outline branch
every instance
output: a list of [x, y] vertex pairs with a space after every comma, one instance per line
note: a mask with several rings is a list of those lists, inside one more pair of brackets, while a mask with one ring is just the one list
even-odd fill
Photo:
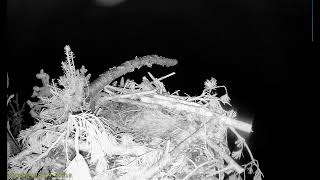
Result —
[[[182, 101], [183, 100], [178, 100], [164, 96], [160, 95], [155, 95], [152, 97], [144, 96], [140, 96], [141, 103], [142, 102], [152, 104], [156, 104], [181, 111], [187, 111], [193, 113], [199, 114], [203, 116], [210, 117], [215, 116], [219, 117], [221, 121], [227, 125], [243, 131], [246, 132], [251, 132], [252, 125], [241, 121], [224, 116], [206, 109], [195, 103]], [[131, 98], [136, 98], [132, 96], [131, 96]]]
[[240, 174], [245, 171], [244, 170], [244, 169], [233, 160], [228, 154], [224, 153], [222, 149], [217, 145], [211, 142], [212, 141], [207, 141], [208, 145], [213, 149], [217, 151], [222, 158], [239, 174]]
[[[186, 180], [190, 177], [198, 170], [205, 165], [210, 164], [208, 163], [216, 162], [216, 160], [211, 160], [206, 162], [205, 162], [198, 166], [193, 170], [186, 176], [182, 179], [185, 180]], [[213, 173], [217, 174], [230, 169], [231, 167], [232, 166], [227, 166], [227, 167]]]
[[264, 178], [264, 176], [262, 172], [259, 167], [259, 166], [255, 161], [255, 160], [249, 147], [244, 138], [242, 137], [241, 136], [233, 127], [229, 127], [229, 128], [237, 137], [244, 145], [246, 148], [248, 152], [252, 162], [261, 173]]
[[130, 72], [133, 72], [136, 68], [138, 69], [145, 65], [149, 67], [150, 67], [154, 64], [156, 64], [169, 67], [172, 66], [176, 65], [178, 62], [174, 59], [170, 59], [162, 57], [156, 55], [152, 55], [150, 56], [146, 56], [132, 60], [126, 62], [117, 67], [112, 68], [107, 71], [99, 76], [99, 78], [94, 81], [94, 82], [90, 84], [89, 91], [90, 97], [93, 97], [107, 85], [111, 83], [114, 80]]
[[[209, 118], [214, 116], [218, 117], [221, 121], [227, 125], [235, 128], [245, 132], [251, 132], [252, 130], [252, 125], [220, 114], [215, 112], [213, 112], [196, 103], [177, 99], [172, 97], [165, 96], [156, 94], [154, 96], [153, 91], [145, 91], [147, 92], [142, 92], [142, 94], [136, 93], [128, 94], [120, 96], [113, 96], [117, 98], [112, 98], [112, 96], [110, 96], [104, 99], [105, 100], [112, 100], [120, 102], [133, 104], [143, 106], [145, 106], [149, 108], [158, 108], [159, 106], [163, 106], [168, 108], [173, 109], [180, 111], [187, 111], [189, 112], [198, 114]], [[152, 97], [145, 96], [145, 94], [152, 95]], [[104, 101], [100, 101], [98, 102], [102, 102]], [[125, 98], [120, 98], [123, 97]]]

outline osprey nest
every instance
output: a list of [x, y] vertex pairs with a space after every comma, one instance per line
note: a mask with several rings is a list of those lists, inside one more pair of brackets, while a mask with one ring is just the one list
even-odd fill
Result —
[[[37, 74], [37, 78], [42, 80], [43, 87], [34, 87], [34, 93], [32, 97], [37, 98], [35, 102], [28, 101], [32, 116], [36, 121], [35, 125], [20, 132], [18, 139], [21, 145], [22, 152], [8, 158], [8, 179], [62, 179], [85, 180], [159, 180], [220, 180], [229, 179], [238, 180], [247, 178], [262, 179], [263, 175], [245, 140], [238, 132], [239, 130], [247, 133], [251, 133], [251, 124], [237, 120], [235, 111], [223, 109], [223, 104], [230, 104], [230, 99], [225, 86], [218, 86], [216, 79], [212, 78], [204, 83], [204, 90], [200, 96], [179, 96], [178, 91], [171, 93], [167, 92], [162, 80], [176, 73], [157, 78], [148, 72], [148, 77], [143, 77], [140, 84], [128, 79], [126, 81], [122, 76], [144, 66], [150, 67], [154, 64], [170, 67], [177, 64], [177, 60], [156, 56], [146, 56], [129, 61], [110, 69], [93, 82], [89, 83], [90, 74], [86, 75], [86, 70], [83, 65], [81, 69], [75, 69], [74, 60], [74, 55], [69, 46], [65, 46], [66, 61], [61, 63], [65, 74], [56, 81], [49, 82], [49, 75], [42, 70]], [[244, 149], [250, 160], [245, 164], [239, 164]], [[220, 88], [224, 89], [225, 95], [218, 96], [216, 91]], [[229, 143], [227, 138], [231, 133], [236, 139]], [[232, 142], [236, 145], [230, 146]]]

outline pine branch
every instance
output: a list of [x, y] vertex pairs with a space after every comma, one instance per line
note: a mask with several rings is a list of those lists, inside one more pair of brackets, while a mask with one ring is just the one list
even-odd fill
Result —
[[91, 83], [89, 89], [89, 98], [93, 98], [91, 108], [95, 109], [94, 108], [94, 104], [95, 100], [94, 98], [105, 86], [109, 84], [116, 79], [130, 72], [133, 72], [136, 68], [138, 69], [145, 65], [149, 67], [150, 67], [154, 64], [158, 64], [159, 65], [168, 67], [176, 65], [178, 62], [177, 60], [173, 59], [166, 58], [155, 55], [151, 55], [149, 56], [145, 56], [140, 58], [136, 58], [133, 60], [127, 61], [117, 67], [114, 67], [110, 69], [104, 73], [100, 75], [98, 79]]

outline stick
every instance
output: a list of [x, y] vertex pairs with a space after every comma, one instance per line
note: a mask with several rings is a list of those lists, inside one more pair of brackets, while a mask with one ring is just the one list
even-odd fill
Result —
[[[251, 132], [252, 130], [252, 125], [238, 120], [227, 117], [211, 111], [207, 110], [204, 108], [196, 106], [191, 105], [183, 104], [178, 101], [174, 102], [172, 99], [166, 100], [168, 98], [164, 96], [159, 95], [155, 95], [154, 98], [149, 97], [145, 96], [141, 96], [140, 99], [143, 102], [152, 104], [156, 104], [178, 110], [183, 111], [187, 111], [192, 113], [196, 113], [207, 117], [218, 116], [222, 122], [237, 129], [241, 130], [245, 132]], [[159, 96], [160, 97], [162, 98], [160, 100]]]
[[160, 81], [169, 77], [176, 74], [174, 73], [176, 72], [173, 72], [160, 78], [157, 79]]
[[124, 96], [127, 98], [121, 98], [113, 99], [120, 102], [122, 102], [129, 103], [138, 105], [142, 105], [147, 107], [156, 108], [159, 106], [163, 106], [180, 111], [187, 111], [189, 112], [198, 114], [207, 117], [211, 118], [210, 117], [214, 116], [218, 117], [221, 121], [227, 125], [248, 133], [252, 132], [252, 125], [223, 115], [213, 112], [204, 108], [200, 105], [192, 102], [186, 102], [182, 100], [177, 100], [177, 99], [156, 94], [152, 97], [144, 96], [139, 96], [140, 101], [137, 101], [137, 96], [130, 95], [128, 96]]
[[256, 163], [251, 151], [249, 147], [244, 138], [240, 136], [240, 135], [233, 127], [229, 127], [230, 130], [236, 135], [239, 140], [243, 143], [247, 150], [251, 159], [251, 160], [256, 167], [261, 173], [263, 177], [264, 177], [264, 176], [261, 170], [260, 169], [258, 164]]
[[229, 163], [227, 164], [230, 164], [237, 173], [242, 174], [240, 173], [244, 172], [244, 169], [233, 160], [228, 154], [222, 152], [224, 151], [218, 146], [210, 141], [207, 141], [208, 144], [212, 149], [217, 150], [217, 151], [220, 155], [224, 159]]

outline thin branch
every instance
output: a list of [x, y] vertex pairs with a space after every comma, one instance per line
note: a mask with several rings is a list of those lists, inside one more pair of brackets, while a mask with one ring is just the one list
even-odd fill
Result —
[[173, 72], [169, 74], [159, 78], [157, 79], [160, 81], [169, 77], [176, 74], [174, 73], [176, 72]]
[[210, 141], [207, 142], [210, 147], [218, 152], [223, 159], [225, 159], [225, 160], [228, 164], [232, 165], [233, 169], [238, 173], [241, 174], [244, 170], [241, 166], [236, 163], [228, 154], [224, 153], [222, 149], [217, 145], [213, 143]]
[[[198, 170], [202, 167], [210, 163], [216, 162], [216, 160], [212, 160], [205, 162], [198, 166], [193, 170], [186, 176], [182, 179], [184, 180], [187, 180], [189, 178]], [[222, 169], [218, 171], [216, 171], [217, 174], [229, 169], [231, 168], [226, 169], [225, 167], [224, 169]]]
[[247, 150], [251, 159], [251, 160], [256, 167], [261, 173], [263, 177], [264, 177], [264, 176], [261, 170], [259, 169], [259, 165], [256, 163], [251, 151], [245, 140], [233, 127], [229, 127], [230, 130], [236, 135], [239, 140], [243, 143]]

